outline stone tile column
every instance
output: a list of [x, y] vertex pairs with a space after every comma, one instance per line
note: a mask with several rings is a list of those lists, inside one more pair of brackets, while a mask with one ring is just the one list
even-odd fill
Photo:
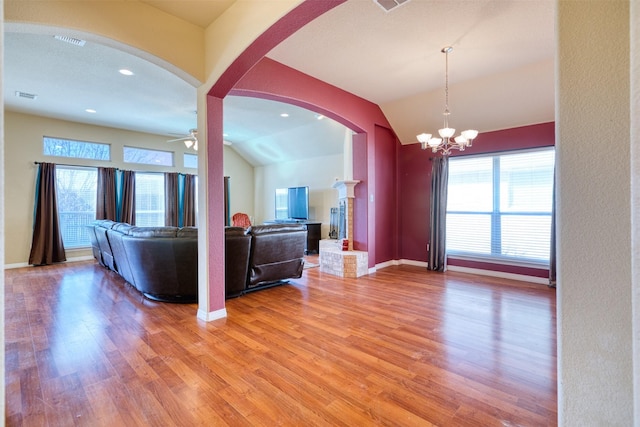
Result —
[[332, 186], [338, 190], [339, 202], [345, 202], [345, 209], [346, 237], [349, 243], [348, 250], [353, 250], [354, 220], [354, 198], [355, 200], [354, 187], [361, 181], [355, 180], [345, 180], [341, 181], [336, 181]]

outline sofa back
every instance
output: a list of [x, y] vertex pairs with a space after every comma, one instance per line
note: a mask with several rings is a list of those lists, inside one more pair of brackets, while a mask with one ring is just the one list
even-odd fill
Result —
[[249, 230], [242, 227], [228, 227], [225, 227], [225, 298], [229, 298], [241, 295], [244, 292], [247, 280], [247, 274], [249, 263], [249, 259], [251, 240], [251, 235], [247, 233]]
[[198, 252], [197, 231], [195, 227], [178, 228], [174, 227], [134, 227], [129, 228], [126, 233], [122, 235], [122, 243], [129, 265], [134, 286], [141, 292], [150, 297], [163, 300], [188, 301], [196, 301], [198, 284]]
[[128, 282], [134, 285], [133, 277], [130, 265], [124, 247], [122, 240], [122, 236], [127, 233], [129, 229], [134, 226], [124, 223], [115, 223], [106, 233], [110, 244], [115, 270]]
[[111, 229], [117, 223], [110, 220], [100, 220], [96, 221], [94, 231], [95, 229], [96, 238], [100, 250], [101, 260], [101, 264], [114, 271], [116, 271], [114, 260], [110, 243], [106, 232]]
[[298, 278], [302, 276], [304, 261], [304, 251], [306, 243], [307, 233], [305, 224], [272, 224], [252, 226], [249, 231], [251, 238], [251, 246], [247, 284], [247, 289], [291, 278]]

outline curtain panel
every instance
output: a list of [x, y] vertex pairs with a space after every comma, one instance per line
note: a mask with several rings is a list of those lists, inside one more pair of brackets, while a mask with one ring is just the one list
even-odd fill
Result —
[[446, 269], [446, 220], [447, 198], [448, 176], [448, 158], [447, 156], [433, 158], [432, 163], [431, 185], [429, 237], [428, 266], [428, 270], [444, 272]]
[[107, 219], [115, 221], [117, 220], [117, 207], [116, 184], [116, 168], [106, 168], [98, 167], [97, 172], [97, 190], [96, 213], [96, 220]]
[[549, 287], [556, 287], [557, 272], [556, 247], [556, 195], [555, 172], [555, 167], [554, 169], [554, 180], [552, 196], [551, 226], [550, 237], [550, 244], [549, 267]]
[[131, 225], [135, 225], [135, 173], [132, 171], [121, 171], [120, 195], [118, 210], [120, 214], [118, 221], [127, 223]]
[[165, 226], [179, 226], [180, 221], [179, 216], [179, 211], [180, 211], [178, 194], [179, 192], [179, 174], [174, 172], [168, 172], [164, 174], [165, 186]]
[[183, 218], [182, 226], [196, 226], [196, 176], [191, 174], [184, 174], [184, 187], [182, 201], [182, 220]]
[[224, 180], [224, 208], [225, 222], [225, 226], [230, 226], [231, 224], [230, 209], [230, 200], [229, 196], [230, 186], [230, 177], [225, 175]]
[[34, 220], [34, 225], [31, 249], [29, 259], [29, 264], [34, 265], [47, 265], [59, 262], [66, 261], [66, 256], [63, 243], [58, 214], [56, 187], [55, 164], [49, 163], [41, 163], [38, 168], [38, 173], [36, 183], [36, 190]]

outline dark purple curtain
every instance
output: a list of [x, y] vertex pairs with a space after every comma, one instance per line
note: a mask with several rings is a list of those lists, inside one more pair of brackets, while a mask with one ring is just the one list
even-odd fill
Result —
[[229, 193], [230, 187], [230, 177], [226, 176], [224, 178], [224, 208], [225, 222], [225, 226], [231, 226], [230, 203]]
[[549, 275], [549, 286], [555, 288], [557, 279], [557, 271], [556, 248], [556, 217], [555, 213], [556, 199], [555, 172], [554, 168], [554, 180], [552, 198], [551, 228], [550, 245]]
[[120, 222], [124, 222], [135, 226], [135, 173], [132, 171], [123, 171], [122, 176], [122, 196], [121, 209]]
[[183, 207], [183, 226], [196, 226], [196, 212], [197, 208], [196, 203], [196, 176], [194, 175], [186, 174], [184, 177], [184, 184]]
[[179, 192], [178, 185], [178, 173], [172, 173], [168, 172], [164, 174], [165, 182], [165, 226], [179, 226], [179, 204], [178, 193]]
[[433, 158], [431, 182], [430, 217], [430, 226], [428, 260], [428, 269], [442, 272], [446, 270], [446, 219], [447, 197], [448, 175], [448, 158], [447, 156]]
[[58, 262], [66, 261], [66, 257], [59, 223], [56, 190], [55, 164], [47, 163], [41, 163], [39, 166], [36, 184], [35, 218], [31, 249], [29, 259], [29, 264], [34, 265], [46, 265]]
[[96, 215], [96, 219], [107, 219], [117, 221], [116, 185], [116, 168], [106, 168], [98, 167]]

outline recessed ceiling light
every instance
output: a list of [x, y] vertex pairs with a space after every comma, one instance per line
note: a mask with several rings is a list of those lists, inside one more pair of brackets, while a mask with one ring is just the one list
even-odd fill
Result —
[[289, 117], [289, 114], [287, 113], [283, 113], [279, 115], [284, 118]]
[[98, 112], [94, 109], [88, 109], [90, 108], [84, 110], [88, 113], [93, 113], [91, 114]]
[[126, 76], [131, 76], [135, 74], [130, 70], [126, 69], [125, 69], [121, 69], [120, 68], [119, 73]]

